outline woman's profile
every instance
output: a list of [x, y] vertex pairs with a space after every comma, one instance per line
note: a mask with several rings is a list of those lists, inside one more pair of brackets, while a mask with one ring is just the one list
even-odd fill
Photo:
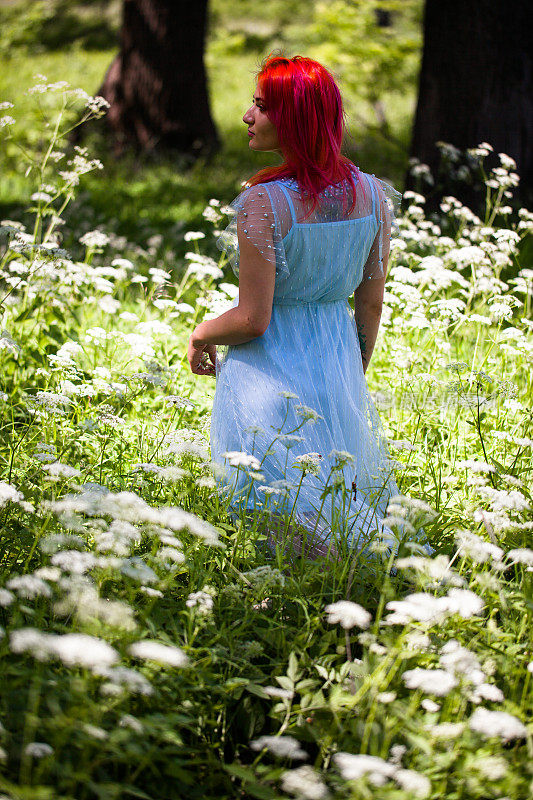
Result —
[[[395, 544], [392, 531], [382, 524], [390, 497], [398, 493], [386, 441], [364, 377], [372, 355], [380, 321], [394, 215], [402, 196], [387, 183], [362, 171], [340, 153], [345, 125], [341, 95], [333, 76], [319, 62], [303, 57], [269, 56], [258, 73], [253, 102], [242, 118], [248, 129], [250, 150], [279, 152], [282, 165], [261, 170], [233, 202], [234, 217], [219, 241], [239, 278], [239, 293], [232, 308], [217, 318], [200, 323], [190, 336], [188, 356], [193, 373], [217, 376], [211, 428], [212, 459], [227, 468], [220, 480], [235, 509], [261, 510], [274, 542], [287, 520], [308, 536], [307, 550], [312, 556], [338, 550], [343, 545], [362, 548], [377, 536]], [[224, 354], [217, 359], [216, 345], [225, 345]], [[353, 295], [355, 313], [348, 302]]]

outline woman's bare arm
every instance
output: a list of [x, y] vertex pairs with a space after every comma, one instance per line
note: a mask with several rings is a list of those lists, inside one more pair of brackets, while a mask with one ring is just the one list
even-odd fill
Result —
[[[215, 354], [215, 344], [239, 345], [264, 334], [270, 322], [275, 282], [275, 264], [263, 257], [258, 249], [247, 238], [239, 224], [237, 228], [239, 248], [239, 301], [238, 305], [214, 319], [204, 321], [195, 328], [189, 340], [188, 357], [191, 369], [196, 374], [214, 374]], [[201, 361], [204, 351], [208, 354], [212, 364], [203, 367]]]
[[[357, 328], [361, 352], [363, 369], [365, 373], [370, 361], [377, 337], [381, 316], [389, 255], [390, 247], [391, 215], [382, 189], [376, 181], [376, 186], [378, 193], [378, 212], [380, 208], [383, 221], [377, 232], [366, 262], [363, 273], [363, 280], [354, 293], [354, 315]], [[380, 264], [380, 242], [382, 259]]]
[[[385, 280], [375, 279], [365, 282], [357, 289], [354, 295], [354, 314], [359, 339], [363, 369], [365, 373], [370, 361], [377, 337], [381, 316]], [[381, 287], [376, 285], [381, 283]]]

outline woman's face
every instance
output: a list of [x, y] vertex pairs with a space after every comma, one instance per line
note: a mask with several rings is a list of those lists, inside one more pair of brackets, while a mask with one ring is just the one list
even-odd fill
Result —
[[249, 147], [254, 150], [261, 151], [280, 151], [280, 146], [276, 127], [269, 119], [267, 115], [264, 102], [259, 85], [257, 84], [253, 98], [253, 103], [243, 116], [243, 121], [248, 125]]

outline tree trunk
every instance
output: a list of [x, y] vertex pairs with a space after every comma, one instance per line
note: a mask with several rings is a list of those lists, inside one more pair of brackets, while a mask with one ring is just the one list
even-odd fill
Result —
[[392, 23], [391, 18], [391, 14], [390, 10], [384, 9], [379, 7], [375, 9], [376, 23], [378, 27], [391, 27]]
[[[463, 150], [487, 141], [494, 149], [494, 153], [503, 152], [515, 159], [521, 180], [517, 193], [524, 202], [533, 194], [533, 53], [530, 16], [530, 3], [525, 0], [446, 0], [426, 0], [424, 19], [424, 45], [417, 106], [410, 154], [429, 166], [435, 179], [439, 171], [440, 153], [434, 142], [445, 141]], [[482, 188], [458, 182], [451, 187], [443, 176], [435, 185], [432, 199], [435, 203], [452, 188], [455, 195], [474, 208], [482, 203]], [[406, 178], [406, 188], [417, 188], [416, 181], [410, 171]], [[485, 163], [490, 168], [500, 163], [495, 155]]]
[[112, 134], [115, 153], [120, 154], [127, 146], [139, 151], [175, 151], [197, 155], [214, 151], [218, 145], [218, 138], [209, 108], [206, 75], [203, 58], [208, 0], [124, 0], [120, 52], [109, 68], [99, 93], [112, 105], [105, 117]]

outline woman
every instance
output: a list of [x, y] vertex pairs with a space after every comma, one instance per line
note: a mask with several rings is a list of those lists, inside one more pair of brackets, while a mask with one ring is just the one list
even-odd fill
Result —
[[[401, 195], [381, 180], [362, 172], [340, 153], [344, 129], [344, 115], [340, 92], [331, 74], [320, 64], [306, 57], [268, 57], [259, 72], [252, 104], [243, 117], [252, 151], [277, 151], [284, 161], [280, 166], [259, 171], [232, 204], [236, 216], [219, 240], [239, 277], [239, 294], [232, 309], [217, 318], [198, 324], [190, 338], [188, 356], [194, 374], [217, 376], [211, 431], [212, 458], [227, 468], [221, 482], [230, 495], [233, 509], [267, 510], [270, 531], [279, 530], [280, 520], [295, 522], [311, 537], [315, 555], [343, 542], [359, 548], [378, 535], [395, 544], [392, 532], [380, 523], [391, 495], [398, 493], [382, 429], [364, 378], [374, 348], [380, 320], [395, 204], [399, 204]], [[223, 358], [217, 360], [216, 345], [228, 346]], [[355, 317], [350, 310], [349, 296], [354, 295]]]

